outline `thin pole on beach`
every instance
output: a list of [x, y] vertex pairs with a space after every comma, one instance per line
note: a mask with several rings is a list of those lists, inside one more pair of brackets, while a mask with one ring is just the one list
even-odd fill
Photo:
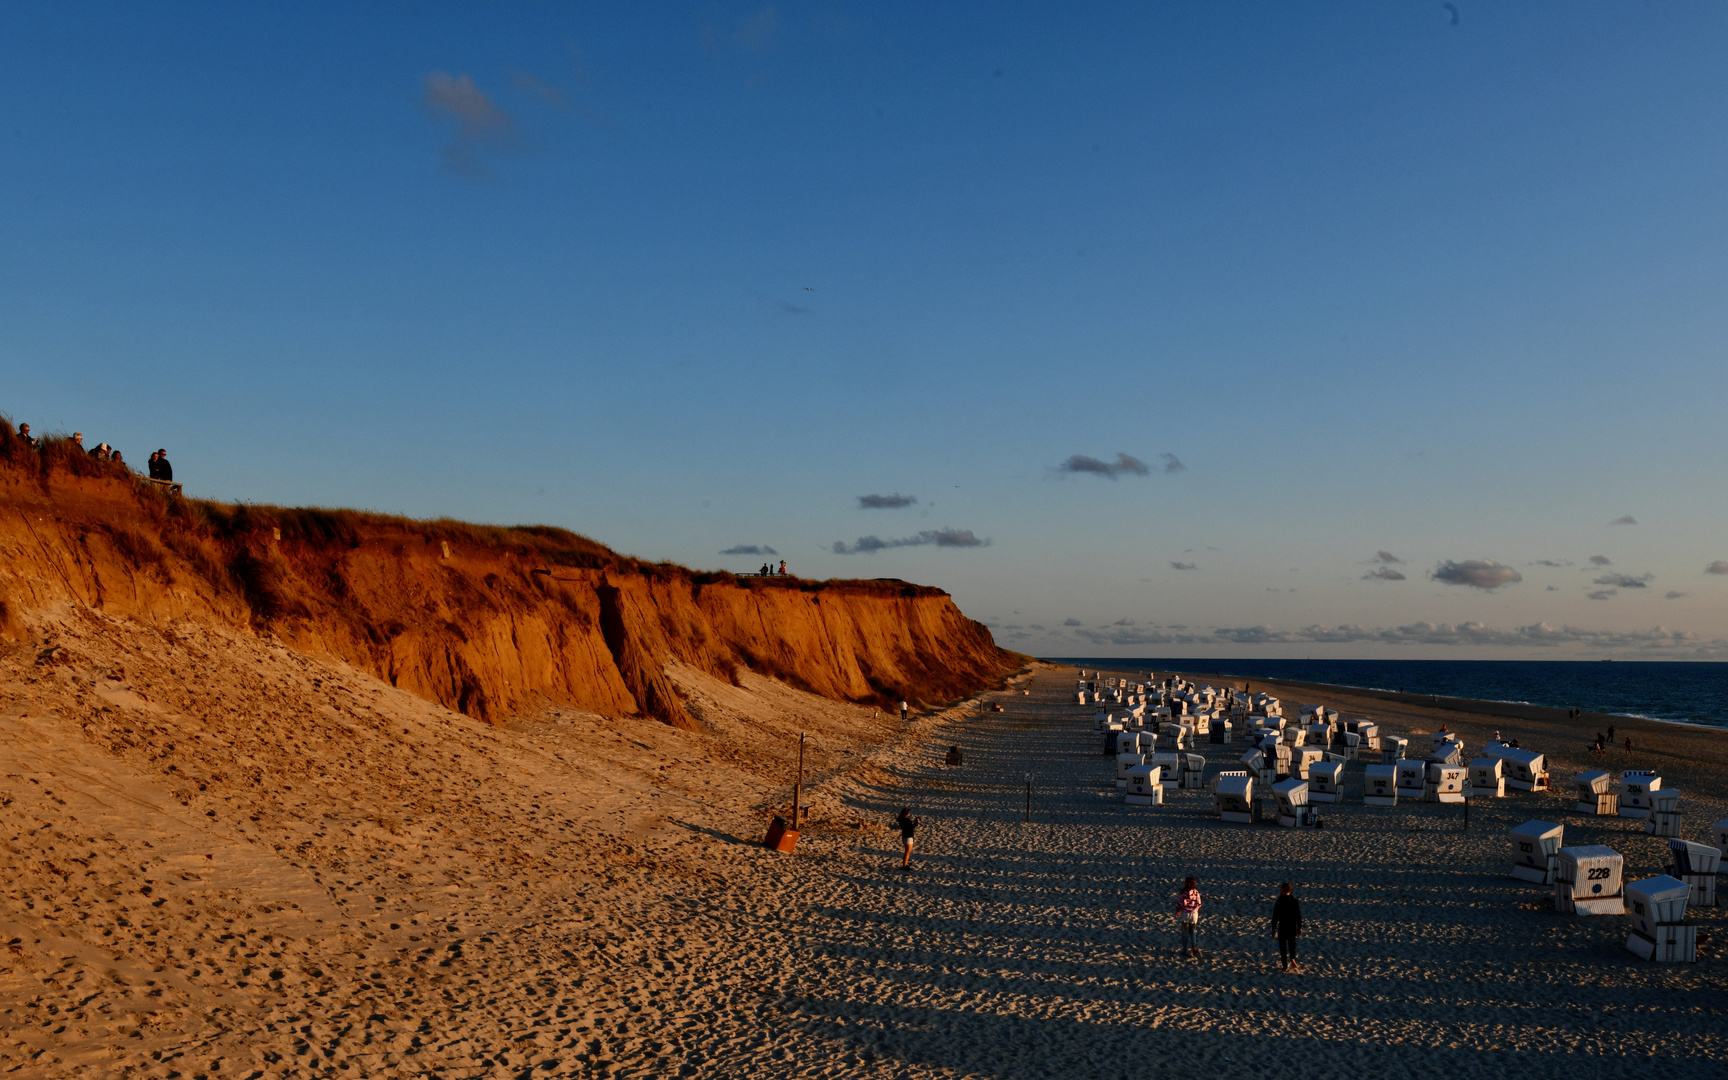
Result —
[[1025, 776], [1026, 784], [1025, 807], [1025, 822], [1030, 823], [1030, 800], [1032, 785], [1032, 775], [1029, 771]]
[[802, 779], [804, 774], [804, 747], [806, 735], [802, 731], [799, 738], [798, 757], [798, 769], [794, 792], [794, 800], [792, 809], [793, 829], [799, 829]]

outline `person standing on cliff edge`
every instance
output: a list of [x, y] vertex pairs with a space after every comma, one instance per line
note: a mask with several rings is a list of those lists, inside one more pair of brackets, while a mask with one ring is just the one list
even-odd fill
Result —
[[900, 704], [900, 710], [902, 721], [905, 722], [908, 718], [909, 710], [909, 706], [907, 702], [903, 700]]

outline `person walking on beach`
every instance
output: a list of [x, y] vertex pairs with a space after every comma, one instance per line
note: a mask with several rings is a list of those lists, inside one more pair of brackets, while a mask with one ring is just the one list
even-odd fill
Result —
[[1293, 895], [1293, 885], [1286, 881], [1280, 888], [1280, 893], [1275, 902], [1271, 917], [1272, 934], [1277, 937], [1283, 971], [1300, 970], [1297, 960], [1297, 941], [1302, 929], [1302, 917], [1299, 903]]
[[1196, 878], [1189, 876], [1185, 880], [1182, 890], [1177, 894], [1176, 903], [1177, 921], [1183, 949], [1186, 955], [1196, 959], [1200, 958], [1201, 953], [1197, 946], [1197, 929], [1202, 901]]
[[903, 844], [903, 858], [902, 871], [909, 871], [910, 856], [914, 846], [914, 834], [916, 829], [921, 822], [921, 817], [913, 817], [908, 807], [902, 807], [896, 820], [897, 825], [901, 831]]
[[1600, 756], [1605, 753], [1605, 741], [1602, 734], [1598, 733], [1596, 737], [1593, 752], [1595, 755]]
[[1615, 726], [1610, 725], [1607, 730], [1607, 741], [1610, 743], [1614, 742], [1616, 734]]
[[1633, 751], [1633, 742], [1631, 737], [1627, 736], [1624, 743], [1624, 749], [1625, 755], [1629, 757]]

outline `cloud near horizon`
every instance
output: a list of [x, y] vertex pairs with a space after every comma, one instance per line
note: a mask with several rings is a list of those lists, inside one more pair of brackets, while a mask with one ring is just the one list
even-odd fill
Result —
[[1610, 525], [1634, 525], [1638, 524], [1637, 520], [1631, 515], [1627, 514], [1620, 517], [1608, 523]]
[[1158, 455], [1164, 463], [1163, 472], [1167, 474], [1179, 472], [1187, 470], [1185, 464], [1173, 453], [1165, 452]]
[[836, 541], [831, 549], [834, 554], [850, 554], [873, 553], [893, 548], [932, 545], [940, 547], [971, 548], [990, 546], [991, 542], [989, 538], [978, 538], [970, 529], [954, 529], [950, 527], [936, 530], [925, 530], [911, 537], [885, 540], [874, 535], [861, 537], [854, 543], [849, 545], [842, 541]]
[[1599, 554], [1590, 556], [1588, 561], [1593, 565], [1598, 566], [1605, 566], [1612, 565], [1611, 560], [1605, 556]]
[[1197, 570], [1197, 565], [1191, 562], [1171, 561], [1170, 565], [1173, 569], [1181, 571], [1192, 571]]
[[778, 552], [770, 546], [764, 545], [750, 545], [740, 544], [718, 552], [723, 555], [760, 555], [777, 556]]
[[1714, 575], [1728, 575], [1728, 560], [1718, 560], [1711, 563], [1705, 568], [1704, 573]]
[[1206, 636], [1189, 633], [1173, 633], [1153, 628], [1111, 627], [1097, 630], [1082, 629], [1074, 631], [1076, 635], [1094, 644], [1126, 646], [1181, 644], [1209, 644], [1210, 640]]
[[1402, 565], [1404, 561], [1388, 551], [1383, 549], [1376, 552], [1376, 555], [1368, 562], [1389, 565]]
[[1113, 480], [1124, 474], [1145, 476], [1151, 471], [1145, 462], [1119, 451], [1114, 462], [1107, 462], [1085, 455], [1075, 454], [1057, 467], [1057, 472], [1073, 474], [1090, 474], [1101, 475]]
[[478, 154], [483, 147], [496, 153], [513, 149], [517, 146], [513, 120], [465, 74], [454, 76], [439, 69], [427, 74], [421, 104], [434, 123], [447, 123], [453, 126], [453, 140], [440, 152], [446, 169], [469, 179], [482, 179], [488, 174]]
[[1599, 631], [1566, 626], [1556, 627], [1545, 622], [1509, 629], [1496, 629], [1475, 621], [1453, 624], [1422, 621], [1398, 627], [1370, 628], [1349, 624], [1334, 626], [1314, 625], [1291, 631], [1281, 631], [1269, 626], [1216, 629], [1213, 639], [1233, 644], [1330, 644], [1371, 642], [1401, 645], [1465, 645], [1510, 647], [1580, 645], [1589, 648], [1634, 648], [1653, 651], [1688, 647], [1697, 654], [1728, 654], [1728, 641], [1703, 641], [1697, 634], [1657, 626], [1647, 631]]
[[1489, 560], [1466, 560], [1461, 562], [1449, 561], [1440, 564], [1429, 577], [1444, 584], [1461, 585], [1491, 591], [1505, 585], [1522, 581], [1522, 576], [1514, 568]]
[[1646, 588], [1649, 581], [1654, 580], [1654, 575], [1649, 573], [1636, 577], [1629, 575], [1617, 573], [1610, 573], [1594, 579], [1593, 584], [1614, 588], [1637, 589]]
[[1381, 566], [1363, 576], [1363, 580], [1407, 581], [1405, 574], [1388, 566]]
[[857, 497], [860, 509], [884, 509], [901, 508], [916, 504], [919, 500], [914, 496], [895, 493], [891, 495], [871, 494]]

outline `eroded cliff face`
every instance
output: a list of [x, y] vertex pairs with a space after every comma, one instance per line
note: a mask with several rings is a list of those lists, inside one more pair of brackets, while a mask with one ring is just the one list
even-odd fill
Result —
[[894, 581], [816, 582], [709, 575], [623, 557], [579, 536], [550, 528], [501, 529], [343, 512], [224, 506], [172, 497], [105, 470], [57, 471], [16, 454], [0, 460], [0, 635], [19, 640], [26, 613], [71, 603], [167, 626], [178, 620], [251, 628], [306, 653], [334, 656], [415, 694], [488, 721], [547, 700], [610, 715], [648, 714], [680, 727], [697, 727], [665, 673], [668, 663], [683, 663], [726, 679], [745, 667], [831, 698], [859, 702], [946, 702], [997, 682], [1027, 659], [996, 647], [986, 627], [964, 617], [945, 592]]

